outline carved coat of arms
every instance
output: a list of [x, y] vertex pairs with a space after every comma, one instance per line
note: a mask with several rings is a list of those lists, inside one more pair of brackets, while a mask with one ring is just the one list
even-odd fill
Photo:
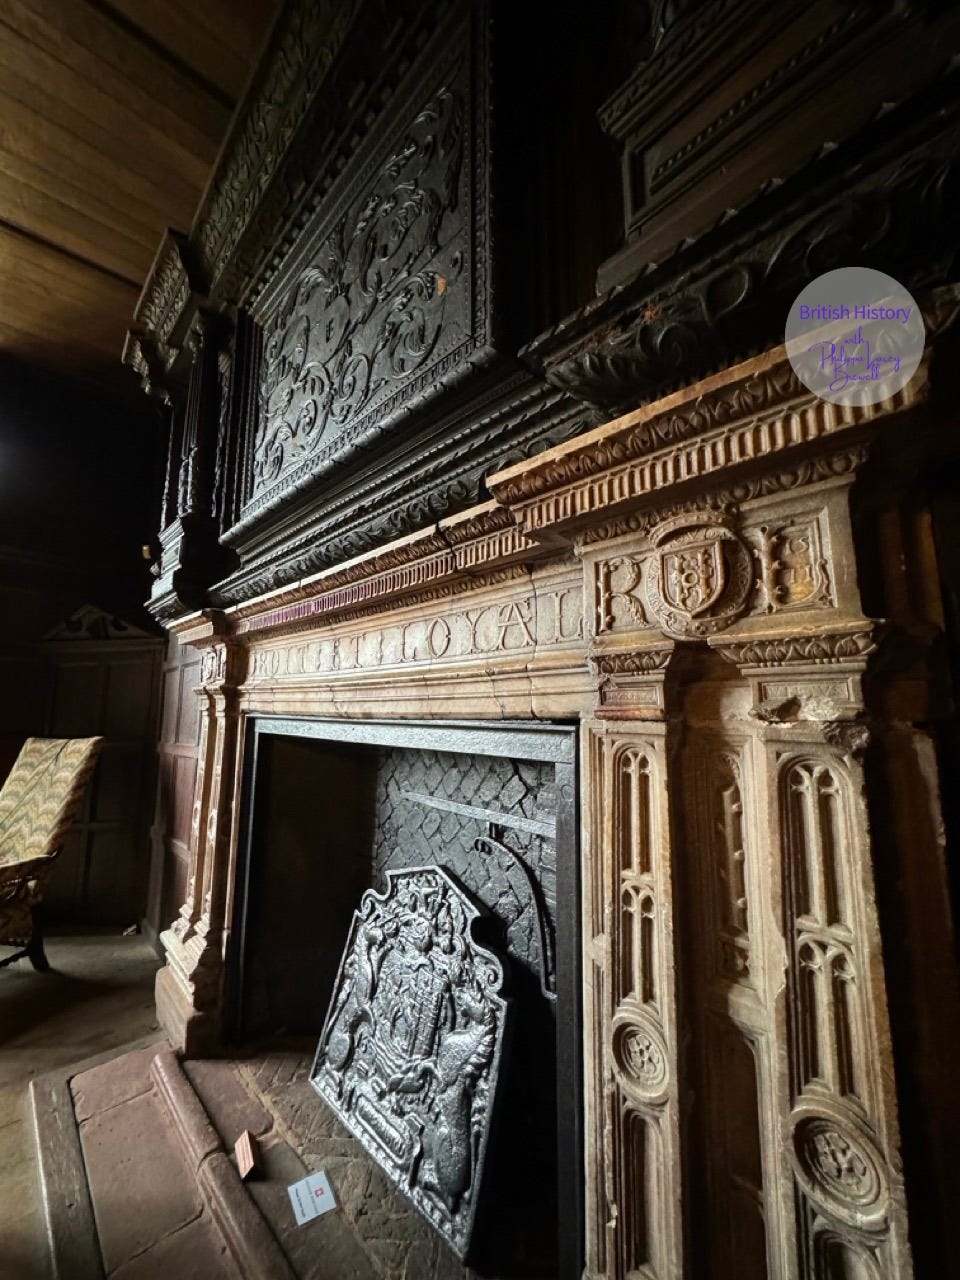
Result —
[[508, 1003], [501, 993], [504, 976], [501, 959], [473, 939], [472, 925], [482, 912], [440, 867], [389, 871], [387, 894], [366, 891], [355, 914], [313, 1068], [312, 1084], [351, 1132], [463, 1259], [469, 1246], [496, 1089]]
[[751, 555], [743, 541], [722, 518], [711, 517], [707, 512], [664, 521], [651, 535], [655, 550], [647, 575], [647, 600], [662, 629], [668, 634], [684, 638], [705, 636], [728, 627], [744, 610], [753, 582]]

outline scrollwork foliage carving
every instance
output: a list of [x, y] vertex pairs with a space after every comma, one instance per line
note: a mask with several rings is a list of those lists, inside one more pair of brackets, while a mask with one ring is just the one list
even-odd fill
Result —
[[254, 445], [253, 497], [263, 493], [294, 464], [306, 458], [317, 459], [342, 450], [360, 429], [359, 421], [436, 355], [446, 354], [466, 336], [463, 321], [468, 315], [468, 276], [464, 271], [465, 195], [461, 181], [466, 106], [458, 89], [443, 86], [425, 105], [379, 167], [373, 182], [350, 206], [323, 240], [267, 327], [259, 429]]
[[[596, 404], [613, 409], [649, 400], [721, 363], [777, 339], [770, 318], [790, 303], [803, 282], [857, 258], [894, 273], [908, 285], [947, 272], [956, 247], [946, 242], [942, 230], [956, 220], [956, 155], [958, 137], [955, 126], [932, 145], [925, 144], [911, 153], [878, 156], [880, 170], [863, 179], [857, 155], [852, 155], [847, 169], [854, 181], [833, 182], [815, 213], [801, 213], [787, 226], [781, 214], [760, 222], [752, 208], [740, 214], [745, 233], [711, 256], [698, 245], [687, 245], [660, 270], [642, 274], [625, 289], [614, 289], [605, 299], [532, 343], [527, 355], [543, 361], [547, 377], [557, 386]], [[916, 244], [927, 246], [922, 276], [916, 269]]]

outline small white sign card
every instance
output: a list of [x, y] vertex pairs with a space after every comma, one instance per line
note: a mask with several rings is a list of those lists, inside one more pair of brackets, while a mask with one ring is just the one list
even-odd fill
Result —
[[336, 1201], [329, 1181], [324, 1171], [319, 1171], [287, 1187], [297, 1223], [301, 1226], [329, 1211], [336, 1208]]

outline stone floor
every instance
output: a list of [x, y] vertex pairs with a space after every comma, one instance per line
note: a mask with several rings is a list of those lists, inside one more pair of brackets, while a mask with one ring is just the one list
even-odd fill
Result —
[[29, 1113], [28, 1083], [36, 1075], [88, 1058], [143, 1037], [156, 1027], [153, 987], [157, 958], [143, 937], [103, 933], [92, 936], [51, 937], [46, 945], [53, 972], [38, 975], [25, 960], [0, 970], [0, 1280], [48, 1280], [50, 1272]]
[[152, 1066], [158, 1052], [169, 1047], [165, 1041], [120, 1055], [73, 1077], [70, 1083], [105, 1274], [114, 1280], [158, 1280], [169, 1275], [181, 1280], [230, 1280], [236, 1273], [208, 1206], [204, 1203], [195, 1169], [187, 1159], [173, 1118], [159, 1088]]
[[[261, 1135], [265, 1175], [246, 1186], [301, 1280], [469, 1280], [474, 1273], [460, 1264], [434, 1231], [421, 1219], [308, 1084], [314, 1045], [289, 1043], [240, 1060], [187, 1061], [184, 1068], [225, 1146], [229, 1149], [244, 1126]], [[295, 1225], [285, 1187], [320, 1168], [328, 1175], [339, 1205], [338, 1211], [299, 1228]]]

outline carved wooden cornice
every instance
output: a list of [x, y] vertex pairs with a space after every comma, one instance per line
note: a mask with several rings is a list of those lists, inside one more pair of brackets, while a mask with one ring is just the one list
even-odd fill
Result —
[[190, 249], [186, 235], [169, 228], [164, 234], [134, 311], [133, 324], [127, 335], [122, 360], [139, 374], [144, 391], [169, 400], [169, 384], [180, 355], [187, 345], [196, 309], [205, 296], [189, 263]]
[[208, 280], [216, 281], [272, 180], [284, 154], [328, 72], [360, 6], [358, 0], [327, 0], [326, 4], [307, 0], [296, 0], [284, 10], [267, 53], [239, 110], [221, 151], [217, 168], [195, 218], [192, 237]]
[[803, 389], [787, 360], [783, 346], [722, 372], [488, 478], [488, 489], [511, 510], [531, 537], [569, 533], [587, 522], [643, 506], [660, 505], [665, 496], [693, 483], [703, 489], [734, 479], [740, 472], [787, 460], [807, 446], [828, 440], [846, 440], [870, 421], [915, 407], [927, 398], [929, 362], [925, 362], [906, 388], [881, 405], [837, 408]]
[[528, 454], [545, 441], [556, 442], [581, 432], [585, 416], [581, 408], [561, 394], [519, 374], [489, 398], [489, 407], [469, 416], [449, 414], [431, 428], [417, 449], [410, 449], [391, 463], [375, 461], [324, 490], [321, 502], [308, 495], [289, 495], [281, 527], [260, 529], [238, 524], [223, 539], [243, 552], [243, 567], [215, 587], [215, 601], [224, 606], [264, 594], [286, 581], [294, 581], [376, 550], [404, 533], [411, 525], [425, 527], [459, 508], [470, 509], [484, 489], [484, 475], [500, 459]]
[[624, 283], [608, 289], [528, 344], [521, 355], [556, 386], [581, 399], [614, 411], [642, 400], [653, 400], [686, 381], [771, 344], [779, 334], [791, 302], [812, 276], [859, 261], [888, 272], [914, 291], [949, 274], [956, 247], [946, 229], [956, 222], [955, 177], [960, 144], [960, 110], [956, 107], [955, 70], [948, 68], [936, 86], [946, 105], [917, 123], [903, 107], [885, 113], [883, 135], [867, 154], [856, 139], [813, 158], [783, 187], [773, 184], [740, 212], [730, 211], [717, 226], [674, 247]]
[[880, 404], [861, 407], [833, 406], [801, 385], [781, 346], [715, 374], [489, 477], [486, 486], [533, 538], [577, 537], [582, 544], [621, 532], [647, 530], [655, 521], [684, 511], [684, 495], [695, 489], [699, 506], [721, 507], [784, 488], [842, 475], [858, 463], [860, 440], [871, 423], [917, 408], [931, 400], [931, 372], [934, 344], [953, 328], [960, 312], [960, 286], [948, 283], [920, 298], [929, 346], [919, 369], [905, 388]]
[[173, 358], [170, 342], [175, 330], [179, 328], [191, 293], [195, 292], [186, 263], [186, 238], [180, 233], [168, 229], [157, 253], [134, 313], [134, 320], [151, 334], [170, 363]]
[[[679, 78], [685, 83], [694, 82], [704, 63], [716, 49], [726, 43], [744, 26], [757, 26], [757, 20], [770, 8], [761, 0], [745, 5], [739, 0], [719, 0], [706, 4], [687, 3], [690, 12], [680, 18], [668, 41], [656, 48], [652, 56], [643, 60], [625, 82], [608, 99], [599, 110], [598, 117], [605, 131], [620, 139], [651, 111], [654, 99], [664, 99], [677, 91]], [[656, 42], [662, 30], [664, 4], [651, 3], [644, 6], [649, 12], [651, 41]], [[775, 20], [782, 25], [786, 10], [801, 8], [801, 4], [779, 5]], [[683, 11], [684, 5], [672, 5], [673, 9]]]

